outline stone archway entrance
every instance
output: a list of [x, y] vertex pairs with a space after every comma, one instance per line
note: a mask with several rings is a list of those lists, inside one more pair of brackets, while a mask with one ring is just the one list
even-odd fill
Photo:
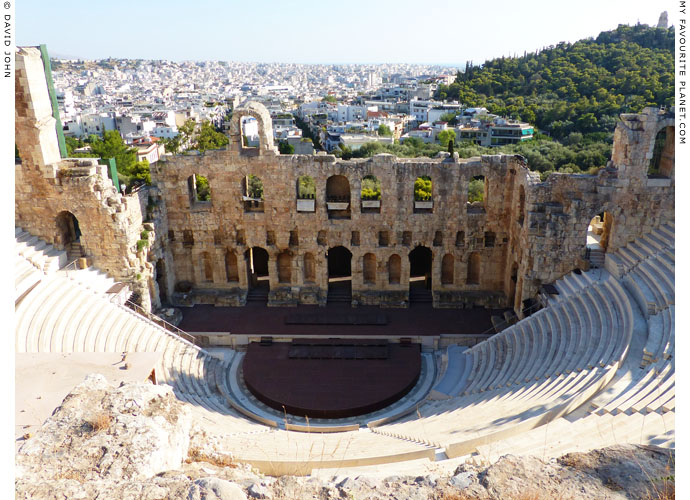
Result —
[[328, 303], [338, 302], [343, 303], [351, 303], [352, 281], [351, 267], [352, 253], [346, 248], [342, 246], [337, 246], [329, 249], [327, 253], [328, 271]]
[[410, 270], [409, 285], [409, 299], [411, 303], [416, 302], [432, 302], [431, 290], [432, 282], [432, 252], [428, 247], [422, 246], [418, 246], [409, 253]]
[[167, 286], [166, 281], [166, 268], [164, 259], [158, 259], [156, 262], [156, 282], [158, 286], [159, 298], [162, 307], [165, 305], [169, 305], [168, 298]]
[[608, 248], [610, 239], [612, 233], [614, 221], [613, 217], [610, 213], [605, 211], [593, 217], [590, 221], [587, 230], [586, 241], [585, 258], [589, 263], [591, 268], [598, 268], [604, 266], [605, 258], [605, 254]]
[[55, 245], [58, 249], [62, 249], [66, 251], [70, 262], [84, 255], [80, 240], [82, 234], [80, 228], [78, 220], [70, 211], [63, 211], [58, 214], [56, 218], [56, 228]]
[[270, 290], [269, 273], [269, 264], [268, 266], [269, 257], [268, 253], [264, 248], [258, 247], [253, 247], [244, 252], [246, 264], [249, 292], [247, 298], [247, 302], [257, 302], [266, 303], [268, 299], [268, 294]]

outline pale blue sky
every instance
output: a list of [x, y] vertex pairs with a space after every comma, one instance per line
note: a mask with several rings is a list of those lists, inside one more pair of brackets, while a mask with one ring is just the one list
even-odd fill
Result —
[[92, 59], [109, 57], [153, 59], [320, 63], [367, 63], [398, 62], [461, 65], [468, 59], [479, 65], [490, 58], [529, 51], [563, 41], [575, 41], [614, 28], [619, 24], [656, 24], [661, 11], [668, 10], [672, 24], [677, 17], [673, 0], [658, 1], [586, 0], [565, 2], [552, 0], [469, 1], [355, 0], [343, 1], [303, 0], [298, 2], [266, 0], [242, 1], [199, 0], [193, 1], [169, 0], [164, 2], [119, 0], [23, 0], [16, 5], [17, 45], [47, 44], [51, 53]]

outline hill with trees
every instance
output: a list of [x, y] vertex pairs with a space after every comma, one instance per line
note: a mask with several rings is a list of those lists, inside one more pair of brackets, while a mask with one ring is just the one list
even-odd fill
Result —
[[497, 115], [512, 117], [534, 124], [541, 130], [560, 140], [567, 138], [570, 133], [611, 133], [615, 127], [618, 115], [623, 112], [637, 113], [647, 106], [673, 106], [674, 86], [674, 30], [643, 25], [630, 26], [621, 25], [615, 30], [601, 33], [596, 39], [581, 40], [572, 44], [563, 42], [543, 50], [512, 58], [502, 57], [487, 61], [479, 68], [468, 62], [464, 72], [459, 72], [455, 82], [449, 86], [440, 85], [436, 97], [441, 99], [456, 100], [470, 107], [484, 106]]
[[[455, 100], [468, 107], [485, 107], [492, 113], [536, 124], [538, 131], [532, 141], [487, 149], [468, 142], [460, 142], [455, 149], [463, 158], [484, 154], [511, 153], [521, 154], [527, 159], [530, 169], [540, 172], [543, 180], [553, 171], [569, 173], [594, 173], [610, 159], [613, 133], [620, 113], [635, 113], [647, 106], [672, 106], [674, 102], [674, 30], [639, 24], [634, 26], [621, 25], [615, 30], [600, 33], [597, 37], [570, 43], [563, 43], [517, 57], [503, 57], [490, 60], [478, 67], [468, 62], [464, 72], [458, 72], [455, 82], [449, 86], [440, 85], [435, 95], [436, 99]], [[386, 145], [375, 143], [366, 144], [356, 151], [336, 151], [336, 155], [346, 158], [368, 157], [381, 152], [392, 153], [402, 157], [433, 156], [447, 147], [448, 137], [443, 144], [423, 144], [417, 139], [405, 139], [402, 144]], [[453, 125], [453, 115], [444, 115], [441, 119]]]

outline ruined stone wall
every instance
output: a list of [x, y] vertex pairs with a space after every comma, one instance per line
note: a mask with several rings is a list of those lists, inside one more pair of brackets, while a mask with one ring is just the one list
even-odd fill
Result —
[[[615, 133], [612, 160], [597, 176], [553, 174], [543, 183], [518, 155], [495, 155], [465, 160], [450, 157], [399, 159], [385, 153], [366, 160], [341, 161], [330, 155], [279, 155], [273, 144], [270, 115], [262, 105], [252, 102], [236, 110], [229, 131], [230, 143], [226, 149], [166, 157], [151, 167], [153, 186], [144, 194], [125, 196], [116, 193], [103, 168], [89, 160], [61, 160], [39, 50], [28, 48], [17, 52], [15, 131], [22, 162], [16, 166], [16, 224], [50, 242], [59, 244], [56, 217], [65, 210], [77, 216], [82, 233], [81, 244], [95, 266], [132, 286], [146, 308], [160, 305], [160, 295], [177, 304], [208, 303], [224, 305], [244, 305], [250, 284], [246, 255], [252, 247], [268, 251], [269, 305], [326, 304], [328, 289], [328, 252], [341, 245], [351, 252], [352, 303], [404, 308], [409, 301], [410, 253], [420, 246], [431, 251], [430, 287], [435, 307], [512, 306], [520, 314], [524, 299], [536, 296], [541, 284], [551, 282], [573, 269], [589, 265], [584, 259], [587, 227], [592, 217], [606, 211], [610, 227], [607, 250], [612, 252], [655, 227], [674, 218], [674, 113], [647, 108], [641, 115], [624, 115]], [[337, 175], [348, 181], [339, 194], [350, 198], [346, 210], [328, 211], [327, 185]], [[317, 186], [312, 211], [298, 211], [298, 177], [308, 174]], [[359, 198], [364, 176], [373, 175], [381, 182], [380, 207], [373, 208]], [[260, 147], [244, 147], [240, 120], [246, 115], [258, 119]], [[432, 200], [423, 207], [414, 200], [414, 182], [420, 175], [432, 178]], [[485, 200], [480, 205], [468, 203], [468, 185], [475, 175], [485, 178]], [[660, 174], [647, 175], [659, 131], [666, 130], [667, 143], [660, 155]], [[263, 182], [263, 200], [248, 200], [245, 179], [252, 174]], [[211, 200], [198, 201], [193, 175], [209, 179]], [[150, 247], [138, 245], [143, 229], [149, 230]]]
[[141, 298], [142, 306], [150, 308], [150, 296], [147, 283], [152, 273], [151, 264], [147, 262], [146, 249], [138, 251], [137, 244], [141, 234], [144, 217], [138, 195], [121, 196], [107, 176], [105, 167], [97, 164], [96, 159], [60, 159], [57, 137], [40, 51], [35, 48], [20, 48], [17, 52], [15, 115], [15, 139], [22, 162], [15, 165], [15, 224], [61, 249], [63, 248], [56, 217], [62, 212], [70, 212], [77, 218], [81, 236], [79, 243], [94, 266], [106, 272], [119, 281], [126, 282]]
[[[249, 285], [244, 254], [251, 247], [262, 247], [269, 253], [270, 304], [325, 303], [328, 288], [327, 253], [332, 247], [345, 246], [352, 254], [352, 282], [353, 304], [377, 304], [393, 307], [407, 305], [410, 270], [409, 253], [419, 245], [429, 248], [433, 256], [431, 278], [434, 303], [436, 307], [460, 307], [470, 305], [512, 306], [519, 310], [524, 299], [535, 296], [541, 284], [552, 281], [575, 268], [587, 266], [584, 256], [587, 227], [593, 215], [608, 211], [613, 217], [609, 250], [616, 249], [673, 216], [673, 180], [647, 179], [646, 169], [657, 131], [668, 125], [668, 116], [643, 115], [648, 126], [639, 137], [627, 137], [618, 129], [617, 139], [628, 143], [625, 165], [614, 153], [614, 162], [596, 176], [555, 174], [542, 183], [519, 156], [498, 155], [466, 160], [438, 159], [400, 159], [384, 154], [365, 160], [343, 161], [329, 155], [277, 155], [274, 148], [264, 146], [268, 136], [264, 132], [260, 149], [243, 147], [239, 120], [245, 113], [259, 118], [261, 123], [269, 122], [258, 104], [247, 110], [237, 109], [227, 149], [167, 158], [152, 169], [153, 182], [157, 184], [166, 207], [169, 236], [166, 245], [175, 263], [166, 266], [176, 283], [187, 282], [197, 295], [189, 300], [215, 303], [242, 304]], [[348, 179], [350, 196], [349, 218], [329, 218], [326, 188], [329, 177], [338, 175]], [[247, 211], [243, 200], [245, 176], [258, 175], [264, 187], [263, 211]], [[297, 211], [297, 179], [304, 174], [313, 177], [316, 187], [315, 212]], [[381, 183], [380, 211], [364, 208], [359, 196], [363, 177], [374, 174]], [[416, 177], [428, 175], [433, 183], [433, 209], [424, 211], [415, 210], [413, 188]], [[468, 206], [467, 189], [472, 177], [485, 176], [487, 193], [483, 208]], [[188, 179], [197, 174], [210, 180], [211, 201], [196, 202]], [[472, 253], [480, 254], [479, 284], [468, 283], [468, 265]], [[389, 260], [394, 254], [401, 258], [400, 283], [390, 283]], [[229, 282], [225, 262], [228, 251], [237, 258], [238, 278]], [[365, 283], [364, 258], [371, 253], [375, 258], [375, 278]], [[280, 255], [289, 265], [290, 282], [279, 282], [278, 261]], [[313, 256], [315, 264], [314, 281], [305, 281], [305, 254]], [[444, 256], [451, 256], [452, 264], [443, 269]], [[208, 279], [209, 261], [214, 279]]]

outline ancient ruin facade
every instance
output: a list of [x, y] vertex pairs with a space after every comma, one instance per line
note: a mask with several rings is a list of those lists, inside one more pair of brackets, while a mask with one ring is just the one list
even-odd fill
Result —
[[[71, 213], [78, 221], [83, 252], [100, 268], [139, 291], [144, 307], [160, 306], [161, 300], [182, 306], [197, 303], [242, 306], [254, 289], [266, 289], [268, 305], [326, 304], [329, 298], [329, 276], [351, 282], [346, 295], [353, 306], [407, 307], [416, 289], [426, 291], [436, 307], [512, 307], [520, 315], [525, 301], [536, 296], [542, 284], [549, 283], [576, 268], [586, 268], [586, 231], [594, 215], [604, 214], [603, 246], [611, 252], [674, 217], [674, 113], [648, 108], [640, 115], [623, 115], [615, 133], [612, 161], [596, 175], [551, 174], [544, 183], [518, 155], [493, 155], [467, 159], [453, 157], [402, 159], [385, 153], [366, 160], [341, 160], [331, 155], [280, 155], [273, 143], [270, 117], [263, 105], [251, 102], [235, 110], [229, 131], [230, 144], [224, 149], [166, 157], [151, 167], [152, 186], [136, 195], [118, 195], [102, 167], [89, 160], [61, 160], [54, 139], [54, 125], [36, 57], [30, 48], [17, 53], [17, 87], [16, 138], [22, 161], [16, 168], [16, 224], [58, 246], [75, 239], [63, 212]], [[242, 119], [254, 117], [259, 125], [259, 147], [248, 147], [242, 138]], [[362, 197], [362, 180], [374, 176], [380, 185], [380, 198]], [[472, 179], [483, 179], [483, 201], [469, 203], [468, 192]], [[415, 183], [419, 178], [431, 183], [431, 196], [415, 196]], [[198, 178], [208, 180], [208, 194], [200, 196]], [[300, 191], [305, 179], [315, 188], [311, 196]], [[148, 228], [148, 245], [140, 244], [142, 232]]]

